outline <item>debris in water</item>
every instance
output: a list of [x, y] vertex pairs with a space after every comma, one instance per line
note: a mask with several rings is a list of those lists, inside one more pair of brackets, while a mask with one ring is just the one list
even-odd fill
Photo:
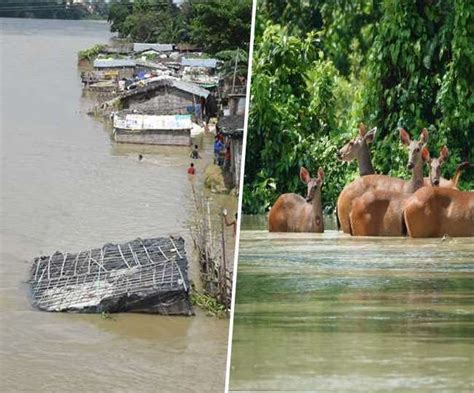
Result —
[[57, 252], [50, 256], [42, 256], [34, 259], [29, 282], [31, 286], [32, 304], [39, 309], [46, 311], [63, 311], [93, 313], [134, 312], [155, 313], [173, 315], [194, 315], [189, 295], [190, 286], [187, 272], [188, 264], [184, 247], [184, 238], [165, 238], [139, 239], [123, 244], [105, 244], [102, 248], [83, 251], [73, 254]]

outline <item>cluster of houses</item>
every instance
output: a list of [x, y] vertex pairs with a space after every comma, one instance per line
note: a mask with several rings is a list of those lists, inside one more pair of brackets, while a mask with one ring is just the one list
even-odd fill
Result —
[[117, 143], [131, 143], [190, 146], [192, 136], [210, 129], [209, 124], [215, 124], [215, 128], [224, 135], [225, 143], [230, 149], [232, 158], [229, 166], [230, 174], [234, 185], [238, 184], [240, 171], [244, 118], [246, 81], [233, 75], [225, 75], [220, 71], [220, 60], [204, 57], [199, 48], [188, 44], [182, 45], [151, 43], [137, 43], [131, 44], [118, 42], [116, 45], [104, 47], [99, 55], [91, 61], [92, 69], [82, 72], [82, 82], [85, 89], [105, 92], [107, 99], [96, 106], [93, 112], [109, 117], [113, 123], [113, 137]]

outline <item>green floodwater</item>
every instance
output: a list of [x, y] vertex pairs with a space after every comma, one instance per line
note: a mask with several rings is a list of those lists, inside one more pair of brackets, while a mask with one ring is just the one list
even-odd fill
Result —
[[[434, 391], [465, 392], [474, 390], [474, 241], [468, 238], [447, 239], [371, 238], [354, 238], [330, 228], [323, 234], [271, 234], [266, 231], [264, 217], [244, 217], [240, 244], [230, 382], [230, 390], [387, 391]], [[333, 219], [328, 217], [326, 227], [332, 228]]]

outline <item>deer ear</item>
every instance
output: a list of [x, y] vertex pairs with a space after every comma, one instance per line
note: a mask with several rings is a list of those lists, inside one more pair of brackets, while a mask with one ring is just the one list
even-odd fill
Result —
[[427, 161], [430, 160], [430, 155], [429, 151], [426, 146], [422, 148], [422, 157], [423, 161]]
[[324, 180], [324, 172], [322, 168], [323, 167], [319, 167], [318, 172], [318, 176], [323, 183]]
[[377, 127], [375, 127], [370, 130], [370, 131], [366, 133], [364, 138], [367, 144], [368, 143], [372, 143], [375, 137], [377, 131]]
[[429, 135], [428, 130], [425, 128], [423, 128], [421, 133], [420, 136], [420, 142], [424, 144], [427, 143]]
[[302, 167], [300, 169], [300, 178], [302, 182], [306, 184], [308, 183], [310, 179], [310, 175], [308, 170], [306, 168]]
[[409, 145], [411, 140], [409, 135], [404, 128], [400, 128], [400, 137], [403, 144], [408, 145]]
[[364, 137], [366, 133], [366, 129], [365, 124], [361, 122], [359, 125], [359, 133], [361, 137]]
[[441, 150], [440, 151], [440, 159], [443, 163], [447, 159], [449, 154], [449, 150], [448, 150], [447, 146], [443, 146]]

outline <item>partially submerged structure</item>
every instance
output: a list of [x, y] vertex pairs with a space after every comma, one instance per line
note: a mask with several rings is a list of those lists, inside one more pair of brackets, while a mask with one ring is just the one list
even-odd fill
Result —
[[188, 277], [188, 263], [182, 238], [165, 238], [139, 239], [121, 244], [106, 244], [101, 248], [71, 253], [56, 252], [52, 255], [39, 257], [34, 259], [29, 282], [31, 286], [32, 303], [37, 308], [44, 311], [65, 311], [90, 313], [139, 312], [172, 315], [193, 315], [193, 309], [189, 297], [190, 284]]
[[163, 115], [187, 114], [194, 111], [194, 106], [200, 102], [201, 97], [206, 98], [210, 93], [210, 91], [188, 82], [169, 77], [158, 77], [148, 79], [147, 81], [139, 82], [129, 87], [136, 87], [125, 92], [119, 97], [121, 108], [145, 112], [153, 111], [154, 114]]
[[141, 114], [126, 112], [121, 112], [114, 115], [113, 123], [114, 129], [113, 133], [115, 142], [128, 143], [189, 146], [191, 141], [191, 130], [193, 127], [191, 120], [191, 115], [155, 115]]

